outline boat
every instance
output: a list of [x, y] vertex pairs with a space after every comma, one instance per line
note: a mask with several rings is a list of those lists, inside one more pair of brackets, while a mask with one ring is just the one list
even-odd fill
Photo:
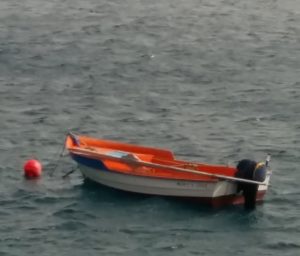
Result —
[[265, 162], [256, 163], [255, 161], [245, 159], [241, 160], [237, 166], [219, 165], [187, 161], [176, 159], [171, 151], [158, 148], [137, 145], [79, 135], [72, 133], [68, 133], [65, 143], [65, 147], [68, 151], [70, 156], [78, 165], [79, 169], [85, 178], [112, 188], [124, 191], [145, 194], [190, 199], [216, 207], [241, 204], [248, 208], [254, 208], [257, 202], [262, 202], [269, 186], [271, 171], [269, 164], [269, 156]]

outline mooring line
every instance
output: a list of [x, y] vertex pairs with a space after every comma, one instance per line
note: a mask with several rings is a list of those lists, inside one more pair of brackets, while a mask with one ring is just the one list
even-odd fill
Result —
[[57, 169], [58, 168], [62, 158], [64, 155], [65, 148], [65, 144], [67, 139], [67, 135], [66, 137], [61, 151], [61, 153], [60, 153], [55, 165], [52, 169], [52, 171], [51, 169], [49, 175], [51, 178], [54, 174], [54, 173]]

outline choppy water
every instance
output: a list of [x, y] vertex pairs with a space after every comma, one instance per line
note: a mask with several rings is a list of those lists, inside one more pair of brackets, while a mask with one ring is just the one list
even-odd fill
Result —
[[[300, 249], [300, 203], [299, 175], [300, 153], [300, 2], [296, 0], [227, 0], [167, 0], [163, 1], [151, 0], [63, 0], [1, 0], [0, 7], [0, 255], [247, 255], [299, 255]], [[67, 129], [95, 136], [172, 149], [179, 158], [216, 163], [233, 163], [242, 158], [264, 159], [267, 153], [271, 153], [273, 170], [272, 185], [266, 197], [265, 203], [249, 214], [239, 207], [215, 210], [158, 197], [133, 196], [84, 182], [78, 172], [66, 180], [60, 178], [75, 165], [65, 157], [52, 178], [47, 175], [55, 165]], [[33, 156], [43, 161], [45, 169], [43, 178], [37, 181], [25, 181], [21, 174], [24, 161]]]

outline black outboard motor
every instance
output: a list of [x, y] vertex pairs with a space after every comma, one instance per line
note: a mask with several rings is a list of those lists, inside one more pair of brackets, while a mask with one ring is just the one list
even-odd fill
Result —
[[[265, 180], [267, 171], [266, 165], [263, 163], [258, 163], [252, 160], [247, 159], [243, 159], [238, 163], [237, 167], [237, 171], [235, 176], [239, 178], [262, 182]], [[255, 209], [256, 203], [256, 198], [258, 189], [258, 185], [244, 182], [239, 182], [238, 185], [238, 192], [243, 190], [244, 201], [245, 199], [245, 203], [244, 205], [246, 209]]]

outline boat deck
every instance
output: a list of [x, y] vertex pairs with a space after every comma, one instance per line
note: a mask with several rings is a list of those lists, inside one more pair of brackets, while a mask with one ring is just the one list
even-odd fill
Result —
[[[236, 171], [236, 167], [205, 164], [179, 160], [175, 159], [173, 153], [167, 150], [122, 143], [106, 140], [95, 139], [83, 136], [78, 136], [79, 143], [75, 143], [69, 136], [66, 142], [66, 146], [74, 158], [78, 157], [101, 161], [103, 165], [108, 170], [126, 174], [159, 178], [181, 180], [188, 180], [207, 181], [214, 182], [219, 180], [218, 178], [197, 173], [197, 171], [234, 177]], [[181, 172], [170, 169], [167, 167], [178, 168], [195, 171], [195, 173]], [[147, 163], [152, 164], [151, 166], [147, 166]], [[157, 167], [153, 167], [152, 165], [157, 165]]]

